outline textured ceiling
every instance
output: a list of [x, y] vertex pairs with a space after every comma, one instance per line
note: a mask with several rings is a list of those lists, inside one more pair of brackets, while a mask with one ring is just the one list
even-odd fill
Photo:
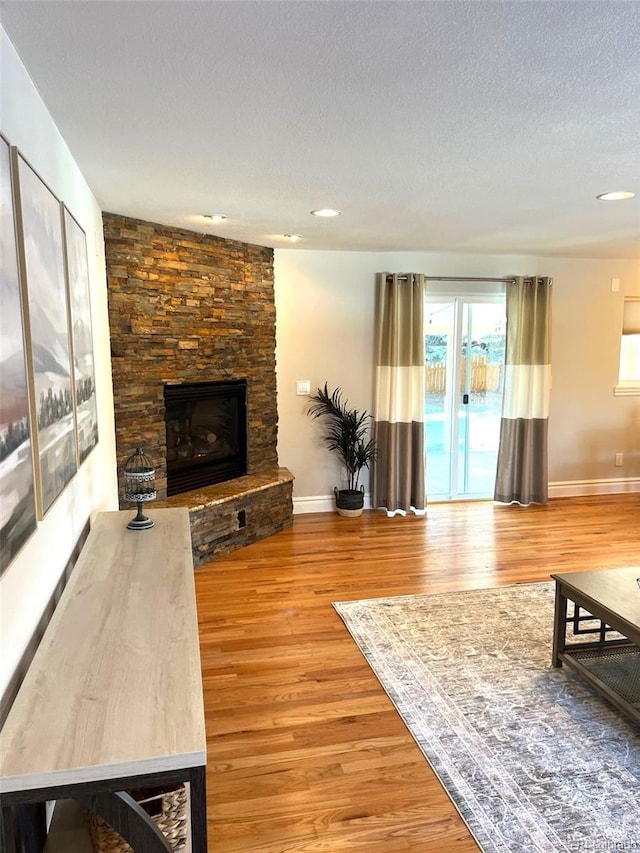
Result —
[[[300, 249], [391, 251], [430, 250], [621, 258], [640, 256], [640, 2], [517, 2], [402, 2], [334, 0], [163, 2], [50, 2], [1, 2], [0, 20], [104, 210], [270, 246], [288, 245], [282, 234], [301, 233]], [[619, 203], [596, 202], [595, 194], [616, 189], [634, 189], [637, 198]], [[337, 207], [344, 213], [333, 220], [316, 220], [308, 211], [323, 206]], [[223, 211], [230, 218], [222, 225], [210, 225], [198, 214]]]

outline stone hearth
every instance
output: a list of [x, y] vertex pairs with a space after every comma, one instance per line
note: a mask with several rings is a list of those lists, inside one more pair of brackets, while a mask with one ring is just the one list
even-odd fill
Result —
[[[121, 508], [127, 507], [123, 500], [122, 465], [136, 447], [142, 447], [156, 466], [158, 499], [163, 506], [189, 506], [195, 558], [196, 564], [274, 533], [292, 524], [292, 474], [278, 467], [275, 356], [275, 310], [273, 288], [273, 250], [106, 213], [104, 217], [117, 453]], [[166, 436], [164, 418], [164, 386], [168, 384], [243, 379], [247, 382], [247, 477], [166, 498]]]
[[264, 538], [291, 525], [291, 499], [293, 476], [287, 468], [278, 468], [228, 481], [171, 497], [148, 505], [144, 511], [152, 518], [154, 507], [185, 507], [189, 510], [194, 564], [198, 566], [212, 559]]

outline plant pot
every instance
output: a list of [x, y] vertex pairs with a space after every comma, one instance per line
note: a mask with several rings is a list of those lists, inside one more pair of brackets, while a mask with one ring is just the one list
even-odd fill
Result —
[[359, 490], [339, 490], [334, 486], [334, 491], [337, 513], [343, 517], [357, 517], [361, 515], [363, 511], [364, 501], [364, 486], [361, 486]]

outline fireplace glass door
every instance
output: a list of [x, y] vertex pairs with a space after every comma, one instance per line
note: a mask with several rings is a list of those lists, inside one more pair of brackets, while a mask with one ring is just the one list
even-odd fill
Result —
[[165, 386], [165, 405], [167, 476], [167, 494], [172, 495], [242, 476], [247, 472], [246, 380], [229, 382], [194, 383]]

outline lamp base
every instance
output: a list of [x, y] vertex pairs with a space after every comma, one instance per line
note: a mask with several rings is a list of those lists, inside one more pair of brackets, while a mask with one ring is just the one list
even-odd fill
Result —
[[148, 529], [154, 526], [155, 522], [142, 514], [142, 503], [138, 501], [138, 511], [136, 517], [130, 520], [127, 526], [128, 529], [137, 530], [141, 530]]

